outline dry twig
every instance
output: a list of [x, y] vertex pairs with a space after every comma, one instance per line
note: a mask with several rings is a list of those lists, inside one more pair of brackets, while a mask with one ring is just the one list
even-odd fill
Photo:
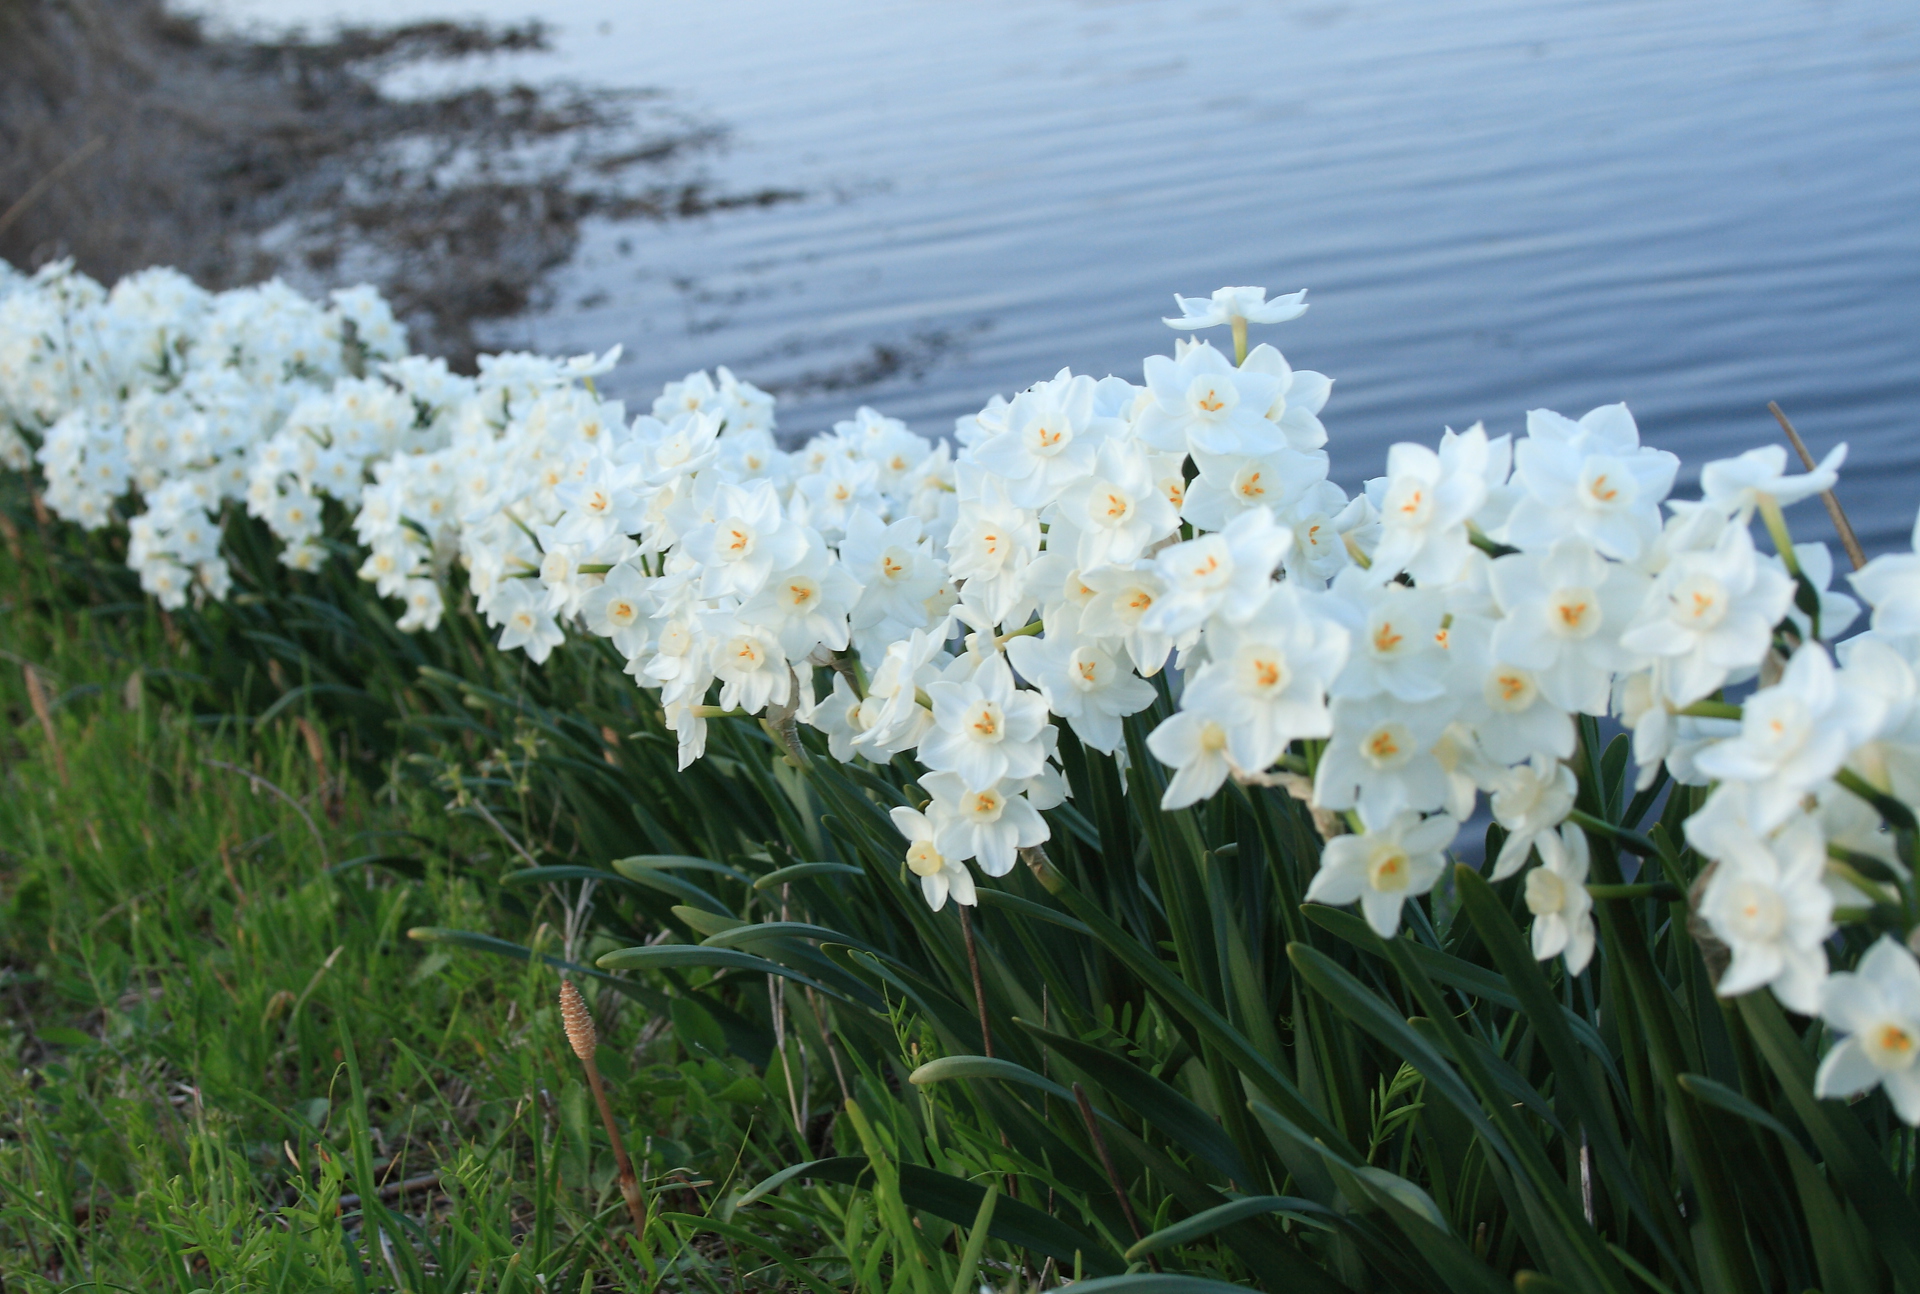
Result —
[[[1855, 570], [1861, 569], [1867, 562], [1864, 552], [1834, 492], [1830, 489], [1821, 492], [1821, 497]], [[1770, 401], [1768, 406], [1808, 471], [1815, 470], [1816, 462], [1802, 439], [1777, 402]]]

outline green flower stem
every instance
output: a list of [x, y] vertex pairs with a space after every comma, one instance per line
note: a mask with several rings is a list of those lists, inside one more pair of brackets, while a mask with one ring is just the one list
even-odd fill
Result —
[[[1569, 812], [1568, 819], [1588, 832], [1606, 837], [1630, 852], [1649, 858], [1659, 856], [1659, 849], [1649, 837], [1625, 827], [1605, 821], [1583, 811], [1576, 809]], [[1627, 897], [1624, 895], [1609, 895], [1605, 897]], [[1634, 886], [1626, 886], [1626, 890], [1639, 888]]]
[[1910, 832], [1916, 831], [1916, 822], [1911, 810], [1893, 797], [1873, 786], [1852, 769], [1842, 768], [1834, 777], [1838, 783], [1874, 807], [1890, 827]]
[[1617, 884], [1590, 884], [1585, 887], [1588, 893], [1596, 899], [1616, 899], [1651, 898], [1664, 902], [1678, 902], [1685, 898], [1684, 892], [1678, 886], [1668, 882]]
[[1781, 506], [1772, 495], [1760, 492], [1757, 496], [1758, 511], [1779, 555], [1791, 576], [1797, 581], [1803, 578], [1791, 537]]

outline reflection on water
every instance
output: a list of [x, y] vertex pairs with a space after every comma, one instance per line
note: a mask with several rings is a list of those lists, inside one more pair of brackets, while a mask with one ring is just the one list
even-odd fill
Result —
[[[1804, 0], [1451, 0], [976, 0], [642, 3], [631, 0], [549, 0], [537, 9], [560, 30], [545, 72], [608, 85], [656, 85], [734, 132], [715, 179], [734, 187], [803, 189], [807, 202], [674, 224], [592, 228], [546, 310], [498, 329], [494, 342], [567, 351], [626, 342], [616, 390], [632, 398], [691, 368], [722, 363], [785, 394], [783, 428], [806, 432], [871, 402], [938, 434], [953, 417], [1060, 367], [1134, 377], [1143, 353], [1170, 348], [1170, 292], [1205, 293], [1225, 282], [1312, 289], [1313, 311], [1272, 338], [1296, 361], [1339, 379], [1327, 414], [1336, 474], [1350, 484], [1379, 470], [1387, 443], [1482, 419], [1496, 432], [1520, 430], [1524, 409], [1630, 402], [1649, 440], [1698, 460], [1775, 437], [1764, 403], [1780, 399], [1815, 445], [1853, 444], [1844, 496], [1872, 550], [1904, 540], [1920, 488], [1920, 10], [1910, 3], [1809, 3]], [[227, 11], [264, 18], [399, 17], [469, 8], [454, 0], [228, 0]], [[491, 17], [526, 17], [528, 0], [487, 0]]]

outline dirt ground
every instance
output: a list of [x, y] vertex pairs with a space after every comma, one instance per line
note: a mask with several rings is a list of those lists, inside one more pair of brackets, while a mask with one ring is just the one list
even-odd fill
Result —
[[802, 196], [785, 191], [717, 192], [701, 177], [700, 158], [725, 144], [724, 128], [685, 116], [662, 94], [504, 81], [416, 99], [385, 95], [379, 80], [401, 65], [544, 49], [548, 34], [536, 23], [501, 29], [453, 22], [339, 31], [318, 39], [255, 39], [216, 33], [154, 0], [0, 0], [0, 256], [25, 269], [65, 255], [105, 282], [149, 264], [170, 264], [217, 288], [279, 275], [309, 292], [366, 280], [382, 286], [409, 324], [416, 347], [468, 367], [475, 353], [474, 323], [516, 314], [538, 302], [543, 276], [568, 258], [588, 217], [671, 220], [727, 207], [770, 205]]

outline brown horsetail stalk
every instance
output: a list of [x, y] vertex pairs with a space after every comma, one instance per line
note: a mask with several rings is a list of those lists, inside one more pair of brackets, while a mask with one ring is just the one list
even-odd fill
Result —
[[[1829, 489], [1821, 492], [1823, 502], [1855, 570], [1859, 570], [1867, 564], [1865, 554], [1833, 490]], [[1768, 407], [1809, 472], [1816, 468], [1815, 460], [1797, 431], [1777, 402], [1770, 401]]]
[[[1107, 1175], [1110, 1187], [1117, 1198], [1136, 1244], [1145, 1237], [1129, 1196], [1117, 1170], [1097, 1121], [1097, 1117], [1082, 1085], [1074, 1081], [1072, 1091], [1090, 1138]], [[1156, 1255], [1148, 1254], [1148, 1263], [1156, 1273], [1162, 1270]]]
[[968, 905], [956, 903], [965, 946], [982, 1034], [984, 1055], [989, 1058], [994, 1057], [993, 1041], [969, 911]]
[[571, 980], [562, 979], [559, 1001], [564, 1028], [571, 1047], [582, 1063], [615, 1154], [621, 1192], [638, 1233], [644, 1235], [646, 1228], [646, 1211], [642, 1200], [641, 1189], [613, 1115], [595, 1059], [598, 1032], [584, 998]]

